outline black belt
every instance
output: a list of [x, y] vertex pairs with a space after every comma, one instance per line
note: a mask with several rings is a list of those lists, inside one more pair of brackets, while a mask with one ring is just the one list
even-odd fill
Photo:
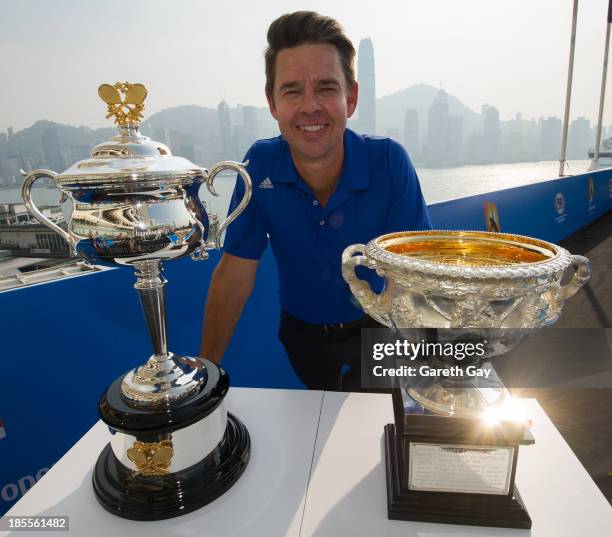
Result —
[[373, 320], [365, 314], [362, 318], [344, 323], [326, 324], [314, 324], [303, 321], [295, 317], [284, 310], [281, 310], [281, 320], [286, 322], [299, 329], [302, 333], [312, 335], [317, 337], [349, 335], [360, 330], [365, 327], [372, 326]]

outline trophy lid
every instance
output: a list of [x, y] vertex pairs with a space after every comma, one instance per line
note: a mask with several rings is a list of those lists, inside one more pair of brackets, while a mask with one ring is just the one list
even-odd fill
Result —
[[139, 132], [140, 121], [143, 117], [144, 101], [148, 92], [143, 84], [119, 83], [113, 85], [103, 84], [98, 88], [98, 94], [107, 105], [107, 118], [113, 117], [119, 131], [115, 137], [94, 147], [90, 158], [77, 162], [55, 178], [57, 184], [66, 189], [71, 189], [125, 186], [139, 184], [181, 184], [193, 182], [194, 178], [202, 175], [203, 169], [184, 158], [172, 155], [170, 149], [164, 144], [150, 139]]

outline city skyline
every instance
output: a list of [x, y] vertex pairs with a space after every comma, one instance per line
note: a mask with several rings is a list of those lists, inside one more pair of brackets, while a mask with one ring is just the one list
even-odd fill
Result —
[[[376, 45], [376, 98], [381, 98], [420, 82], [444, 89], [475, 111], [487, 102], [494, 102], [502, 120], [511, 120], [520, 110], [524, 117], [561, 117], [564, 104], [571, 22], [571, 1], [542, 0], [534, 5], [524, 0], [504, 6], [504, 18], [500, 18], [495, 5], [479, 0], [461, 4], [437, 1], [425, 5], [381, 0], [374, 9], [337, 0], [307, 2], [273, 0], [260, 7], [241, 1], [207, 5], [191, 0], [170, 7], [163, 2], [134, 1], [127, 4], [115, 0], [83, 2], [62, 0], [49, 4], [26, 0], [8, 5], [0, 24], [0, 67], [7, 75], [0, 91], [0, 132], [12, 126], [17, 132], [40, 118], [75, 125], [105, 126], [95, 91], [99, 83], [120, 80], [142, 81], [150, 88], [147, 110], [150, 115], [171, 106], [193, 104], [215, 108], [223, 97], [228, 103], [265, 107], [263, 53], [267, 26], [278, 15], [296, 9], [313, 9], [338, 18], [355, 45], [369, 36]], [[604, 0], [580, 4], [571, 115], [595, 121], [599, 96], [607, 4]], [[604, 109], [604, 125], [612, 122], [611, 105]], [[28, 33], [16, 21], [28, 21]], [[229, 30], [234, 24], [241, 29], [237, 32]], [[515, 31], [521, 27], [520, 40]]]
[[[417, 166], [426, 167], [445, 167], [470, 164], [487, 164], [524, 161], [555, 160], [560, 150], [561, 130], [561, 118], [554, 117], [524, 120], [519, 112], [511, 121], [501, 121], [496, 106], [483, 105], [480, 114], [475, 114], [443, 90], [428, 87], [432, 102], [426, 109], [426, 116], [415, 107], [420, 103], [413, 99], [404, 106], [403, 123], [378, 133], [392, 137], [404, 145]], [[150, 117], [142, 125], [142, 133], [169, 146], [174, 154], [182, 156], [196, 163], [205, 163], [234, 158], [245, 153], [254, 139], [278, 135], [278, 128], [268, 115], [266, 109], [249, 106], [231, 107], [223, 100], [212, 110], [197, 106], [168, 109]], [[43, 121], [22, 132], [0, 132], [0, 187], [17, 188], [21, 181], [20, 169], [29, 170], [42, 167], [62, 171], [76, 161], [88, 158], [92, 146], [107, 139], [113, 127], [94, 131]], [[595, 132], [586, 118], [575, 118], [570, 122], [569, 130], [568, 159], [585, 159], [589, 143], [593, 141]], [[361, 125], [358, 118], [351, 126], [361, 132]], [[472, 125], [470, 129], [465, 129], [464, 124]], [[466, 111], [475, 116], [466, 115]]]

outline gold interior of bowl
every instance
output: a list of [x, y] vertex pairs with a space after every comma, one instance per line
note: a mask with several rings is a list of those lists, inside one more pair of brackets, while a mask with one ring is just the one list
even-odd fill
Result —
[[471, 266], [475, 267], [508, 265], [543, 262], [554, 257], [557, 253], [553, 246], [543, 241], [509, 234], [482, 232], [407, 232], [390, 235], [384, 239], [378, 244], [387, 251], [396, 254], [413, 257], [450, 265]]

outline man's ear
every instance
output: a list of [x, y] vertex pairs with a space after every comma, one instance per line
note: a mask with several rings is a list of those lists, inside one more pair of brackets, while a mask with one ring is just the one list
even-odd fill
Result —
[[356, 110], [358, 99], [358, 84], [356, 81], [348, 91], [347, 100], [347, 118], [350, 118]]
[[278, 120], [276, 107], [275, 106], [274, 100], [272, 96], [268, 94], [266, 94], [267, 101], [268, 103], [269, 109], [274, 119]]

